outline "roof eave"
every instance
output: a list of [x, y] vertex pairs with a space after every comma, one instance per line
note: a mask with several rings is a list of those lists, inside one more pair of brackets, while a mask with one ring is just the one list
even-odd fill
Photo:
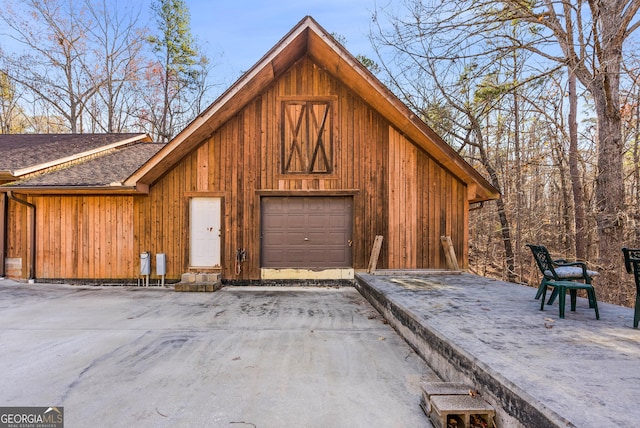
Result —
[[[329, 35], [320, 29], [309, 34], [308, 51], [310, 56], [318, 65], [325, 67], [326, 71], [343, 81], [366, 102], [386, 117], [396, 128], [429, 153], [439, 152], [443, 155], [436, 159], [442, 165], [464, 181], [469, 186], [476, 184], [474, 195], [469, 195], [469, 202], [477, 202], [495, 199], [499, 198], [499, 193], [481, 174], [465, 161], [462, 157], [422, 120], [393, 94], [372, 72], [362, 65], [360, 61], [343, 48]], [[326, 55], [326, 46], [333, 50], [338, 55]], [[319, 38], [325, 43], [318, 43]]]
[[116, 184], [101, 186], [4, 186], [0, 187], [0, 192], [13, 192], [23, 194], [62, 195], [128, 195], [147, 194], [149, 190], [147, 186], [127, 186]]
[[5, 180], [15, 180], [16, 177], [15, 176], [12, 171], [8, 171], [4, 170], [6, 171], [0, 171], [0, 181]]

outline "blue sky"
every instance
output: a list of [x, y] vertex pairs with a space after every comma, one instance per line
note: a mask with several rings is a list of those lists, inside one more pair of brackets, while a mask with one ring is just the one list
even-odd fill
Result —
[[375, 0], [308, 0], [304, 1], [274, 0], [269, 1], [253, 0], [186, 0], [191, 16], [191, 29], [206, 53], [217, 65], [213, 71], [215, 81], [227, 86], [237, 79], [241, 73], [249, 69], [301, 20], [309, 14], [330, 33], [336, 33], [346, 38], [346, 47], [354, 55], [361, 54], [375, 58], [368, 39], [371, 16], [376, 6]]
[[[376, 59], [368, 37], [372, 15], [376, 7], [376, 0], [185, 0], [190, 12], [192, 34], [205, 54], [209, 57], [214, 66], [210, 75], [210, 82], [216, 86], [215, 92], [220, 93], [230, 86], [244, 72], [252, 66], [308, 14], [330, 33], [338, 34], [346, 39], [346, 47], [354, 55], [361, 54]], [[121, 8], [140, 12], [138, 24], [152, 29], [155, 24], [150, 5], [158, 0], [141, 0], [137, 2], [131, 2], [127, 0], [112, 0]], [[20, 51], [22, 47], [8, 36], [9, 30], [4, 23], [0, 21], [0, 48], [10, 51]], [[394, 3], [393, 0], [382, 0], [384, 4]]]

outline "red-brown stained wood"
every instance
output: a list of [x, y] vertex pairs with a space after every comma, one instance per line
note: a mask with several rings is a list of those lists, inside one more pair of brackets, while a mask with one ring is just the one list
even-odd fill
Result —
[[[167, 279], [177, 279], [189, 269], [189, 198], [199, 196], [222, 197], [222, 276], [230, 280], [254, 280], [260, 278], [260, 192], [289, 191], [291, 195], [320, 191], [323, 196], [349, 194], [353, 199], [353, 268], [365, 270], [376, 234], [385, 236], [377, 269], [424, 268], [445, 268], [439, 236], [450, 235], [461, 266], [466, 266], [468, 206], [466, 186], [386, 119], [383, 112], [375, 111], [348, 87], [308, 58], [301, 59], [265, 90], [250, 99], [239, 97], [246, 105], [213, 131], [205, 131], [199, 144], [152, 184], [148, 195], [29, 197], [36, 206], [38, 240], [36, 274], [42, 278], [94, 278], [133, 279], [138, 277], [140, 252], [165, 253], [167, 258]], [[291, 100], [311, 101], [322, 100], [331, 103], [332, 172], [324, 174], [285, 174], [282, 163], [282, 103]], [[23, 259], [23, 275], [27, 275], [28, 237], [28, 209], [9, 200], [7, 210], [17, 227], [7, 233], [7, 257]], [[239, 276], [235, 272], [236, 249], [245, 249], [248, 257]]]

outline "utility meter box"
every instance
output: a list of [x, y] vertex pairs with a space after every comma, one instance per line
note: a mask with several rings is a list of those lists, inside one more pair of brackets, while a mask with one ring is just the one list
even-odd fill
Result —
[[156, 253], [156, 272], [158, 276], [162, 276], [166, 275], [166, 254], [162, 253], [158, 253], [157, 255]]
[[150, 254], [147, 252], [145, 252], [140, 254], [140, 275], [150, 275], [151, 267]]

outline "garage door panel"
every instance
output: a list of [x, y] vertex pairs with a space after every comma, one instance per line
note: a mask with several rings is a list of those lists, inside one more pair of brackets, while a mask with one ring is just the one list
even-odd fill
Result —
[[320, 250], [309, 250], [305, 258], [309, 262], [314, 265], [324, 266], [327, 263], [331, 262], [331, 258], [327, 256], [327, 252]]
[[329, 230], [325, 233], [325, 237], [335, 243], [348, 243], [349, 239], [351, 238], [350, 234], [346, 234], [341, 231]]
[[346, 219], [342, 216], [334, 215], [330, 215], [328, 219], [328, 225], [329, 227], [334, 228], [344, 229], [346, 225]]
[[262, 267], [273, 268], [331, 268], [352, 266], [352, 256], [349, 244], [352, 232], [352, 198], [338, 197], [264, 197], [261, 202], [262, 228], [262, 238], [261, 247]]
[[327, 234], [315, 233], [311, 233], [307, 235], [308, 237], [308, 241], [309, 245], [320, 246], [321, 244], [324, 248], [328, 248], [329, 246], [332, 242], [329, 235]]
[[306, 259], [306, 257], [303, 250], [301, 249], [287, 249], [286, 252], [286, 258], [285, 260], [294, 262], [295, 263], [303, 263]]

